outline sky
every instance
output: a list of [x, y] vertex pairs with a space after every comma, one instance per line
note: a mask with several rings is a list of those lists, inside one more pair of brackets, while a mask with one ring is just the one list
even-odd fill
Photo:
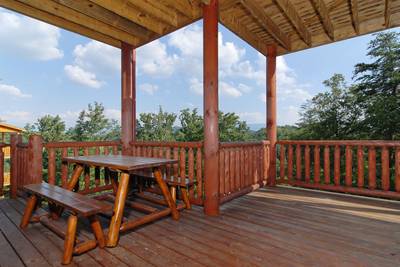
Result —
[[[68, 126], [73, 126], [80, 111], [96, 101], [104, 104], [107, 117], [120, 120], [120, 50], [107, 45], [7, 10], [0, 8], [0, 118], [8, 123], [23, 127], [27, 123], [33, 123], [37, 118], [48, 114], [61, 116]], [[197, 108], [202, 114], [202, 22], [193, 24], [137, 49], [137, 112], [157, 112], [160, 106], [166, 111], [176, 113], [185, 108]], [[318, 93], [327, 89], [321, 83], [336, 73], [343, 73], [347, 80], [351, 81], [354, 64], [368, 61], [366, 54], [368, 43], [374, 36], [364, 36], [278, 57], [277, 66], [278, 125], [292, 125], [298, 122], [301, 105]], [[266, 58], [220, 24], [219, 29], [219, 108], [224, 112], [234, 112], [249, 124], [265, 124]]]

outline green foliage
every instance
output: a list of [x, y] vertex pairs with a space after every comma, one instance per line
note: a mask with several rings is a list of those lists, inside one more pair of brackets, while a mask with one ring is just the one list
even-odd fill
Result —
[[36, 120], [35, 124], [28, 124], [24, 127], [26, 136], [28, 136], [34, 133], [41, 135], [45, 142], [50, 142], [54, 141], [63, 140], [66, 138], [65, 131], [66, 128], [65, 123], [58, 114], [57, 116], [46, 115]]
[[176, 119], [176, 114], [172, 113], [164, 112], [160, 106], [158, 113], [140, 113], [140, 119], [137, 124], [137, 136], [138, 140], [155, 141], [171, 141], [175, 140], [174, 131], [174, 123]]
[[250, 130], [245, 121], [240, 121], [239, 116], [234, 113], [224, 113], [220, 111], [219, 114], [219, 136], [221, 142], [225, 142], [232, 141], [230, 142], [241, 141], [251, 140]]
[[199, 141], [203, 140], [203, 120], [202, 116], [198, 114], [198, 110], [196, 109], [191, 110], [187, 108], [188, 109], [185, 109], [181, 110], [179, 117], [180, 123], [181, 126], [177, 132], [176, 140], [180, 141]]

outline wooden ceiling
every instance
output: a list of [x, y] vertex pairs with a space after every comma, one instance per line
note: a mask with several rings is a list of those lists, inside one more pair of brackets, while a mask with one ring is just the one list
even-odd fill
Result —
[[[266, 46], [274, 44], [278, 45], [278, 54], [285, 54], [369, 33], [393, 27], [400, 26], [400, 0], [220, 0], [219, 5], [221, 23], [260, 52], [266, 55]], [[122, 41], [137, 47], [141, 46], [198, 20], [202, 18], [202, 4], [207, 4], [208, 0], [0, 0], [0, 6], [29, 16], [116, 47], [120, 47]]]

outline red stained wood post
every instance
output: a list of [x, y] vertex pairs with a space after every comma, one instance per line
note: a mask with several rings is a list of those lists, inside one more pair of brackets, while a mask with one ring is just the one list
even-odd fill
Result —
[[11, 198], [16, 198], [17, 196], [17, 189], [18, 183], [17, 185], [18, 177], [18, 172], [17, 174], [18, 169], [17, 164], [18, 164], [17, 159], [17, 146], [21, 141], [22, 143], [22, 136], [16, 133], [12, 133], [10, 139], [11, 160], [10, 167], [10, 192]]
[[211, 0], [208, 5], [204, 3], [203, 10], [203, 38], [204, 62], [203, 66], [204, 96], [204, 166], [205, 192], [204, 211], [206, 215], [214, 216], [219, 215], [219, 157], [219, 141], [218, 118], [218, 0]]
[[32, 135], [29, 137], [28, 150], [28, 166], [29, 174], [28, 172], [29, 180], [28, 184], [33, 183], [41, 183], [42, 181], [42, 173], [43, 159], [42, 155], [43, 151], [43, 140], [41, 136], [37, 135]]
[[127, 155], [131, 155], [132, 151], [129, 143], [135, 141], [136, 131], [136, 52], [134, 48], [130, 45], [122, 42], [121, 51], [121, 101], [122, 99], [121, 108], [121, 130], [122, 150], [122, 154]]
[[277, 126], [276, 95], [276, 57], [277, 55], [276, 46], [268, 46], [267, 49], [267, 98], [267, 123], [267, 138], [270, 142], [270, 163], [268, 179], [268, 185], [275, 186], [276, 182], [276, 153], [277, 131]]

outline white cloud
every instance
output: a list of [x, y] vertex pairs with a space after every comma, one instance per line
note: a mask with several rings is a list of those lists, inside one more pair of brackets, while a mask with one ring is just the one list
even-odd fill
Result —
[[159, 40], [156, 40], [142, 47], [137, 50], [137, 65], [140, 73], [159, 76], [168, 76], [174, 73], [178, 59], [177, 55], [169, 55], [167, 51], [167, 46]]
[[196, 78], [191, 78], [189, 82], [189, 87], [191, 91], [198, 95], [203, 95], [203, 82]]
[[266, 119], [265, 118], [265, 113], [257, 112], [243, 112], [238, 114], [241, 120], [243, 120], [247, 122], [248, 123], [255, 123], [259, 124], [261, 123], [265, 123]]
[[246, 93], [248, 93], [252, 91], [252, 88], [244, 84], [240, 83], [239, 82], [238, 88], [241, 92]]
[[139, 84], [139, 89], [150, 95], [154, 95], [154, 93], [158, 90], [158, 86], [156, 85], [151, 84], [147, 83], [145, 83], [140, 85]]
[[7, 112], [0, 113], [0, 117], [1, 119], [6, 121], [6, 122], [14, 124], [20, 126], [24, 126], [26, 123], [31, 122], [35, 119], [32, 113], [25, 111], [5, 111]]
[[93, 88], [100, 88], [105, 82], [97, 77], [103, 77], [114, 75], [118, 73], [120, 69], [120, 50], [100, 42], [93, 40], [83, 45], [79, 44], [75, 47], [73, 52], [74, 60], [73, 64], [66, 65], [64, 69], [67, 76], [70, 80], [79, 84]]
[[117, 109], [105, 109], [105, 115], [107, 118], [116, 120], [120, 121], [121, 119], [121, 110]]
[[20, 98], [28, 98], [32, 97], [31, 95], [22, 93], [22, 91], [18, 88], [12, 85], [2, 84], [0, 84], [0, 93], [6, 94], [9, 95]]
[[61, 34], [59, 29], [53, 26], [28, 17], [19, 15], [9, 12], [4, 9], [0, 9], [0, 48], [8, 53], [12, 53], [15, 55], [43, 61], [49, 60], [58, 59], [63, 57], [63, 51], [58, 47]]
[[101, 87], [103, 83], [103, 82], [97, 80], [96, 76], [95, 74], [88, 71], [86, 71], [80, 67], [76, 65], [65, 65], [64, 70], [67, 76], [70, 80], [82, 85], [97, 89]]
[[221, 93], [221, 95], [225, 96], [234, 97], [232, 98], [237, 98], [241, 96], [242, 96], [242, 92], [235, 87], [230, 84], [229, 84], [225, 82], [220, 82], [219, 85], [219, 89]]
[[298, 122], [300, 117], [299, 114], [299, 108], [296, 106], [294, 106], [290, 105], [290, 106], [278, 105], [278, 112], [277, 121], [278, 125], [293, 125]]

